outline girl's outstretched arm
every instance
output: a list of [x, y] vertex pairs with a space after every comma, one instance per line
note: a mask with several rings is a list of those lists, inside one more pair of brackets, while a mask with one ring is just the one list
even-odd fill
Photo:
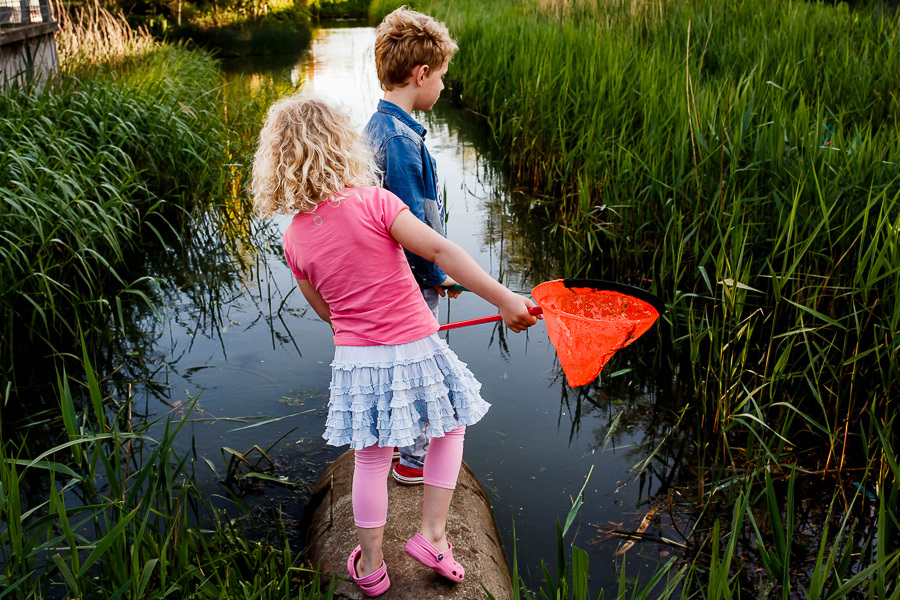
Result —
[[313, 286], [308, 279], [303, 279], [297, 278], [298, 285], [303, 295], [319, 317], [324, 321], [331, 324], [330, 312], [330, 308], [319, 292]]
[[505, 324], [514, 332], [519, 332], [535, 324], [537, 319], [527, 309], [536, 305], [529, 299], [514, 293], [494, 279], [477, 264], [461, 247], [445, 238], [426, 225], [408, 210], [402, 210], [395, 219], [390, 230], [391, 236], [406, 249], [436, 264], [453, 279], [486, 300], [497, 306]]

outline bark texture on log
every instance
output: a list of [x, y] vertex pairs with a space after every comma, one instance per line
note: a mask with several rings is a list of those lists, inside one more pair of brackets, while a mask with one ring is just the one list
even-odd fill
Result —
[[[465, 581], [455, 584], [438, 575], [403, 552], [406, 541], [416, 534], [421, 523], [423, 486], [400, 486], [389, 476], [388, 484], [389, 502], [383, 550], [392, 587], [381, 598], [388, 600], [466, 599], [487, 598], [482, 585], [498, 600], [509, 598], [510, 592], [509, 570], [488, 497], [469, 466], [463, 462], [448, 519], [447, 536], [453, 547], [454, 558], [466, 569]], [[352, 511], [351, 486], [354, 468], [354, 455], [352, 449], [338, 458], [325, 472], [316, 487], [306, 513], [309, 517], [307, 535], [310, 562], [324, 574], [347, 579], [338, 584], [336, 597], [360, 600], [365, 597], [356, 585], [349, 581], [346, 568], [347, 558], [358, 542]]]

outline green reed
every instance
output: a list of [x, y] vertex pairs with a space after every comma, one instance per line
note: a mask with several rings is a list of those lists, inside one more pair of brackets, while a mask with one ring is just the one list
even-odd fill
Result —
[[8, 90], [0, 96], [0, 183], [3, 275], [2, 279], [0, 357], [6, 371], [12, 365], [12, 349], [30, 345], [34, 340], [53, 340], [61, 333], [70, 338], [76, 334], [72, 312], [91, 314], [110, 306], [110, 298], [102, 292], [107, 284], [128, 291], [127, 260], [145, 243], [142, 235], [158, 229], [214, 186], [228, 133], [220, 117], [217, 67], [206, 55], [171, 47], [161, 47], [144, 55], [123, 60], [115, 71], [99, 66], [83, 66], [46, 87], [28, 86]]
[[[848, 486], [847, 469], [889, 464], [898, 439], [887, 423], [898, 400], [900, 307], [894, 299], [900, 282], [900, 12], [875, 1], [852, 9], [845, 4], [688, 1], [534, 0], [516, 4], [419, 1], [414, 6], [445, 21], [461, 47], [449, 70], [462, 103], [486, 117], [515, 185], [534, 188], [543, 211], [547, 257], [559, 276], [600, 276], [649, 287], [670, 306], [659, 336], [660, 404], [690, 407], [698, 462], [697, 495], [699, 506], [714, 504], [712, 491], [727, 481], [746, 482], [776, 468], [796, 467]], [[897, 506], [887, 503], [879, 522], [886, 540], [897, 539]], [[896, 498], [900, 479], [886, 466], [876, 479], [884, 495]], [[854, 510], [843, 495], [836, 513]], [[870, 422], [879, 423], [880, 437], [870, 434]]]
[[461, 0], [451, 4], [421, 2], [416, 5], [446, 21], [462, 47], [450, 70], [466, 103], [486, 116], [514, 178], [552, 195], [544, 201], [547, 225], [561, 250], [560, 275], [599, 274], [627, 280], [646, 278], [671, 307], [672, 366], [702, 409], [707, 432], [721, 432], [754, 405], [775, 422], [795, 408], [820, 426], [840, 453], [836, 439], [867, 401], [886, 393], [895, 398], [900, 365], [892, 332], [897, 325], [898, 308], [890, 299], [900, 282], [897, 203], [900, 196], [900, 117], [895, 91], [900, 87], [900, 15], [875, 6], [856, 10], [809, 2], [767, 3], [537, 1], [504, 9]]
[[130, 273], [142, 271], [135, 262], [147, 246], [178, 245], [186, 223], [203, 220], [204, 208], [219, 201], [241, 208], [248, 161], [264, 107], [278, 91], [262, 90], [252, 95], [233, 93], [222, 82], [217, 63], [206, 53], [154, 42], [144, 30], [132, 30], [125, 21], [96, 6], [62, 16], [59, 35], [63, 73], [47, 86], [27, 85], [5, 90], [0, 96], [0, 227], [0, 257], [5, 267], [0, 278], [0, 361], [3, 365], [3, 388], [15, 379], [14, 356], [65, 352], [94, 316], [104, 330], [111, 316], [124, 328], [123, 294], [134, 294], [146, 300], [155, 283]]
[[[750, 477], [735, 486], [709, 528], [698, 527], [688, 534], [693, 557], [685, 562], [671, 557], [645, 572], [630, 573], [624, 560], [617, 587], [591, 591], [588, 555], [568, 533], [582, 505], [584, 488], [576, 497], [564, 523], [557, 523], [557, 552], [555, 572], [542, 563], [544, 579], [538, 590], [529, 590], [519, 576], [515, 547], [512, 556], [511, 574], [513, 582], [512, 598], [530, 600], [540, 598], [570, 598], [574, 600], [609, 597], [618, 600], [656, 598], [721, 600], [741, 597], [743, 591], [759, 598], [803, 598], [810, 600], [856, 598], [897, 600], [900, 596], [897, 575], [900, 571], [900, 549], [890, 547], [890, 539], [884, 529], [851, 517], [839, 508], [845, 500], [839, 491], [814, 500], [821, 510], [818, 536], [809, 536], [810, 523], [797, 517], [800, 501], [795, 493], [800, 472], [793, 469], [777, 477], [767, 473]], [[870, 483], [858, 487], [849, 500], [852, 505], [864, 505], [864, 512], [872, 512], [878, 525], [889, 521], [897, 494], [876, 496], [869, 491]], [[896, 461], [890, 463], [895, 477], [900, 475]], [[873, 428], [883, 437], [885, 429], [877, 425]]]
[[[317, 576], [303, 566], [300, 555], [290, 548], [283, 523], [275, 523], [271, 540], [251, 541], [244, 533], [238, 518], [218, 512], [194, 471], [199, 460], [194, 450], [177, 451], [179, 439], [192, 417], [193, 401], [181, 415], [170, 414], [153, 423], [133, 419], [131, 397], [106, 397], [84, 349], [84, 374], [77, 377], [58, 374], [59, 411], [48, 418], [49, 425], [63, 432], [63, 441], [34, 457], [26, 442], [16, 447], [4, 437], [0, 452], [0, 597], [9, 598], [77, 597], [82, 598], [288, 598], [331, 598], [331, 589], [322, 589]], [[162, 428], [158, 439], [151, 438], [151, 432], [159, 424]]]

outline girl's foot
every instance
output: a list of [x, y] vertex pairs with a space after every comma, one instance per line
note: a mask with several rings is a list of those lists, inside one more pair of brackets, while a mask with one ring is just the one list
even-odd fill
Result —
[[352, 580], [359, 586], [361, 590], [366, 596], [373, 597], [383, 594], [390, 586], [390, 580], [387, 573], [386, 564], [382, 561], [381, 565], [371, 573], [364, 576], [359, 576], [357, 569], [359, 560], [361, 553], [361, 546], [357, 546], [348, 558], [347, 566], [348, 572]]
[[452, 545], [448, 541], [446, 551], [440, 551], [425, 539], [421, 534], [417, 533], [413, 538], [408, 541], [405, 547], [406, 553], [441, 575], [455, 582], [461, 582], [465, 576], [465, 571], [461, 564], [455, 561], [452, 554]]

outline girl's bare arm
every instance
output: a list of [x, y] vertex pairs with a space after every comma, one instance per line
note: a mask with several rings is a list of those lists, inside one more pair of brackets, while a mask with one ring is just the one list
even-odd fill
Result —
[[455, 243], [451, 242], [426, 225], [408, 210], [403, 210], [396, 217], [391, 227], [390, 233], [404, 248], [436, 264], [452, 278], [473, 292], [498, 307], [504, 322], [512, 331], [519, 332], [536, 323], [536, 317], [528, 313], [528, 308], [536, 305], [529, 299], [514, 293], [494, 279], [478, 265], [476, 261]]
[[298, 285], [303, 295], [319, 317], [326, 322], [331, 323], [330, 309], [327, 303], [320, 294], [307, 279], [303, 279], [297, 278]]

